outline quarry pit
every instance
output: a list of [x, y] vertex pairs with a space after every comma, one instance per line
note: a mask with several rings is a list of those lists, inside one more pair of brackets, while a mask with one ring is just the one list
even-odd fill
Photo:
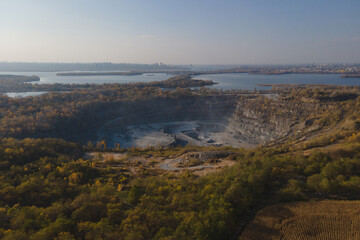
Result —
[[[266, 96], [255, 96], [227, 95], [223, 96], [192, 97], [184, 99], [172, 99], [168, 101], [159, 101], [143, 102], [136, 105], [113, 109], [111, 118], [107, 117], [97, 129], [95, 142], [104, 141], [111, 147], [119, 145], [123, 148], [139, 147], [144, 148], [154, 146], [183, 146], [187, 145], [204, 146], [230, 146], [238, 148], [250, 148], [279, 139], [297, 131], [301, 127], [285, 115], [291, 114], [291, 108], [282, 106], [282, 101]], [[267, 110], [258, 109], [254, 106], [265, 103], [275, 106], [283, 112], [281, 116]]]
[[144, 148], [152, 146], [183, 146], [187, 145], [206, 146], [228, 146], [250, 148], [255, 146], [259, 143], [248, 139], [235, 129], [232, 120], [237, 104], [237, 98], [225, 97], [218, 97], [194, 98], [189, 100], [183, 99], [178, 99], [175, 101], [156, 103], [145, 103], [141, 106], [137, 106], [132, 109], [119, 109], [117, 117], [103, 123], [97, 131], [97, 141], [105, 140], [108, 146], [116, 146], [117, 143], [123, 148], [139, 147]]

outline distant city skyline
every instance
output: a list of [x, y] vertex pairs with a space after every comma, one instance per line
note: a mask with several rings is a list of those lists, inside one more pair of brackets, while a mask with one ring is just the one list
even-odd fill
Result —
[[150, 64], [158, 62], [175, 65], [229, 65], [274, 64], [345, 63], [360, 63], [360, 0], [309, 0], [297, 1], [275, 0], [271, 1], [265, 0], [192, 0], [175, 1], [163, 0], [101, 0], [52, 0], [0, 0], [0, 61], [17, 62], [90, 62], [139, 63]]

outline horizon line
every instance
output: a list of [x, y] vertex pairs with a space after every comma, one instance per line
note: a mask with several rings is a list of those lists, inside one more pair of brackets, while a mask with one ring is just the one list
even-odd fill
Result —
[[293, 63], [232, 63], [228, 64], [224, 63], [213, 64], [201, 63], [188, 63], [174, 64], [161, 62], [147, 63], [124, 62], [99, 61], [99, 62], [93, 61], [95, 62], [70, 62], [36, 61], [9, 61], [3, 60], [5, 61], [0, 61], [0, 63], [5, 63], [14, 64], [18, 63], [33, 64], [120, 64], [143, 65], [154, 65], [159, 64], [157, 65], [172, 66], [264, 66], [269, 65], [267, 66], [280, 65], [320, 65], [324, 64], [328, 65], [333, 64], [339, 65], [344, 64], [358, 65], [360, 62], [321, 62]]

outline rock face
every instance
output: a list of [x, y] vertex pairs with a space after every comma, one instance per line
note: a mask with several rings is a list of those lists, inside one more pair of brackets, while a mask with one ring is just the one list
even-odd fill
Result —
[[290, 132], [292, 123], [291, 114], [285, 114], [289, 116], [284, 116], [284, 113], [280, 114], [274, 110], [267, 110], [264, 104], [263, 108], [257, 108], [255, 102], [260, 100], [257, 99], [253, 100], [243, 101], [239, 102], [237, 108], [230, 121], [232, 127], [248, 141], [255, 144], [262, 144], [281, 138], [285, 136]]
[[335, 113], [331, 121], [336, 122], [336, 116], [339, 116], [341, 109], [339, 106], [330, 102], [312, 101], [305, 99], [289, 99], [285, 97], [280, 97], [277, 99], [271, 99], [263, 97], [258, 97], [253, 99], [243, 99], [238, 102], [237, 107], [229, 121], [229, 126], [241, 135], [247, 141], [254, 144], [265, 144], [274, 141], [280, 141], [292, 138], [297, 138], [309, 136], [322, 129], [325, 125], [330, 126], [329, 119], [324, 119], [322, 114], [330, 112]]

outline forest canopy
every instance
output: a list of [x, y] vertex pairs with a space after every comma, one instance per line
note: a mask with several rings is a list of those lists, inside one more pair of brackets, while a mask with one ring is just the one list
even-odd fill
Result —
[[[321, 110], [312, 123], [319, 126], [316, 131], [302, 139], [295, 137], [272, 142], [253, 149], [237, 149], [229, 147], [198, 147], [194, 146], [176, 147], [151, 147], [144, 149], [136, 148], [126, 149], [98, 144], [72, 143], [54, 135], [62, 132], [66, 135], [75, 129], [87, 129], [97, 125], [100, 116], [111, 118], [110, 110], [123, 105], [135, 106], [141, 103], [155, 101], [177, 101], [183, 98], [197, 99], [229, 96], [240, 101], [246, 99], [253, 101], [252, 108], [266, 112], [278, 111], [279, 116], [286, 115], [286, 111], [276, 108], [275, 100], [261, 97], [256, 98], [258, 93], [251, 93], [223, 91], [204, 89], [193, 90], [183, 89], [164, 90], [157, 87], [129, 85], [113, 87], [104, 85], [92, 91], [76, 90], [70, 93], [55, 93], [31, 98], [13, 99], [4, 96], [0, 98], [1, 123], [0, 160], [0, 238], [5, 239], [223, 239], [236, 238], [259, 208], [275, 203], [313, 199], [360, 199], [360, 101], [358, 88], [317, 89], [305, 88], [279, 89], [273, 91], [281, 96], [281, 103], [288, 102], [295, 108], [296, 101], [312, 102]], [[210, 152], [225, 151], [232, 165], [204, 175], [197, 175], [192, 170], [172, 171], [159, 170], [150, 160], [157, 157], [163, 159], [191, 152]], [[149, 166], [140, 161], [131, 164], [130, 157], [137, 159], [149, 159]], [[109, 157], [105, 159], [104, 155], [109, 153], [121, 156], [119, 160]], [[89, 152], [96, 155], [90, 159], [84, 158]], [[218, 155], [208, 161], [216, 163], [219, 159]], [[329, 126], [335, 126], [332, 131], [323, 131]]]

